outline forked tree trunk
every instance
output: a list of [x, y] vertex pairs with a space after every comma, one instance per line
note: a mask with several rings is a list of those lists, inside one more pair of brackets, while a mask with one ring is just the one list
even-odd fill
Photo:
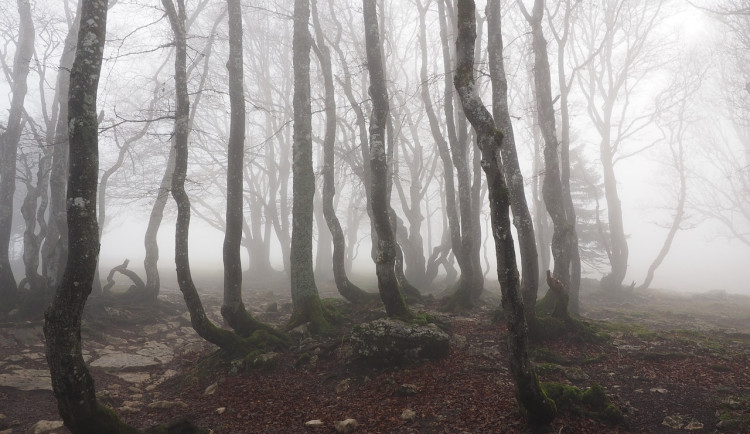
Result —
[[489, 190], [492, 230], [497, 258], [497, 270], [502, 292], [502, 301], [508, 328], [509, 367], [515, 383], [517, 400], [526, 413], [530, 424], [547, 424], [554, 419], [556, 411], [554, 402], [546, 396], [539, 383], [534, 366], [528, 357], [528, 331], [524, 316], [524, 307], [520, 292], [521, 286], [516, 261], [509, 214], [510, 193], [506, 184], [501, 159], [501, 148], [504, 144], [504, 137], [480, 99], [474, 82], [474, 43], [476, 36], [475, 5], [473, 0], [458, 0], [458, 34], [456, 42], [457, 65], [454, 81], [466, 115], [476, 132], [478, 144], [482, 155], [482, 168], [485, 173]]
[[369, 94], [372, 100], [372, 110], [369, 129], [369, 145], [371, 181], [370, 189], [372, 217], [376, 237], [372, 238], [376, 244], [375, 261], [379, 292], [389, 317], [411, 317], [412, 315], [399, 288], [394, 268], [397, 248], [389, 214], [390, 209], [388, 189], [388, 165], [386, 149], [385, 132], [389, 109], [388, 98], [383, 66], [376, 8], [376, 0], [363, 0], [363, 13], [367, 62], [370, 80]]
[[308, 25], [310, 14], [309, 0], [295, 0], [294, 9], [293, 54], [294, 84], [294, 97], [293, 186], [292, 230], [290, 260], [291, 266], [291, 291], [294, 310], [290, 322], [290, 327], [310, 321], [315, 329], [319, 331], [329, 327], [318, 292], [314, 276], [312, 249], [313, 221], [313, 205], [315, 189], [315, 178], [313, 170], [312, 155], [311, 97], [310, 82], [310, 61], [311, 39]]
[[8, 311], [15, 305], [17, 296], [17, 284], [10, 265], [9, 251], [13, 214], [18, 146], [22, 130], [23, 107], [27, 89], [27, 78], [29, 71], [29, 64], [34, 51], [34, 42], [35, 36], [29, 0], [17, 0], [20, 19], [19, 39], [17, 44], [13, 66], [12, 83], [12, 97], [9, 116], [6, 128], [0, 137], [0, 189], [0, 311]]
[[376, 294], [366, 292], [350, 281], [346, 273], [344, 257], [346, 252], [345, 237], [334, 208], [335, 184], [335, 164], [336, 108], [331, 58], [329, 49], [325, 42], [325, 38], [319, 20], [316, 0], [312, 0], [312, 19], [316, 36], [316, 53], [319, 59], [324, 81], [325, 97], [326, 126], [324, 139], [323, 174], [323, 213], [333, 240], [333, 248], [332, 265], [334, 278], [338, 291], [344, 298], [353, 303], [366, 303], [378, 299]]
[[508, 85], [504, 67], [500, 2], [492, 1], [487, 3], [489, 67], [492, 85], [493, 117], [498, 128], [503, 135], [504, 139], [501, 149], [505, 180], [509, 190], [511, 209], [514, 217], [513, 221], [518, 234], [522, 273], [522, 295], [527, 323], [531, 328], [535, 317], [535, 305], [537, 297], [539, 277], [538, 260], [535, 235], [532, 217], [527, 204], [524, 189], [524, 181], [517, 155], [515, 140], [508, 104]]

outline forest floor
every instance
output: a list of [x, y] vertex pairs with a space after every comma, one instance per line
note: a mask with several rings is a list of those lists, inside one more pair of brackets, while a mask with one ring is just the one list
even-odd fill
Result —
[[[495, 304], [467, 314], [446, 316], [451, 325], [452, 347], [448, 358], [407, 367], [371, 368], [347, 362], [341, 351], [351, 324], [383, 316], [382, 311], [346, 308], [340, 334], [323, 338], [301, 337], [287, 352], [271, 355], [275, 363], [261, 370], [243, 370], [229, 362], [216, 364], [212, 347], [193, 333], [178, 290], [164, 290], [157, 307], [112, 305], [87, 316], [83, 329], [84, 351], [102, 401], [116, 409], [125, 421], [143, 428], [183, 416], [214, 433], [334, 433], [334, 422], [355, 418], [362, 433], [529, 433], [515, 401], [504, 348], [505, 326], [491, 321]], [[624, 415], [624, 421], [612, 424], [597, 420], [584, 411], [561, 412], [548, 431], [556, 433], [611, 433], [750, 432], [750, 297], [715, 292], [691, 296], [651, 291], [607, 296], [595, 292], [583, 294], [583, 318], [597, 330], [601, 339], [593, 341], [570, 335], [535, 345], [532, 354], [543, 382], [554, 381], [586, 388], [598, 384]], [[59, 421], [46, 370], [41, 322], [0, 323], [0, 434], [32, 432], [38, 420]], [[256, 316], [279, 326], [289, 319], [289, 300], [275, 294], [252, 292], [245, 301]], [[219, 322], [220, 290], [203, 295], [209, 316]], [[307, 420], [322, 420], [322, 426], [315, 428], [304, 425]], [[428, 303], [415, 309], [431, 311], [437, 306]], [[68, 432], [63, 427], [50, 432]]]

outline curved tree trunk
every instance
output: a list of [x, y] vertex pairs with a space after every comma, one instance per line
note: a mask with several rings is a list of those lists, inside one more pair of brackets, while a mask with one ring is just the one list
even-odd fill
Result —
[[325, 42], [325, 38], [319, 20], [316, 0], [312, 0], [312, 18], [316, 36], [316, 53], [319, 59], [324, 80], [325, 96], [326, 127], [324, 140], [323, 183], [323, 213], [333, 240], [333, 253], [332, 262], [334, 279], [339, 292], [344, 298], [353, 303], [366, 303], [378, 299], [376, 294], [366, 292], [351, 282], [346, 273], [344, 257], [346, 250], [345, 237], [334, 207], [335, 185], [335, 156], [336, 110], [333, 77], [330, 51]]
[[290, 326], [298, 325], [309, 321], [319, 331], [329, 327], [315, 282], [312, 255], [313, 215], [313, 204], [315, 189], [315, 179], [312, 162], [312, 139], [310, 73], [310, 59], [311, 41], [308, 22], [310, 15], [309, 0], [295, 0], [294, 11], [293, 56], [294, 82], [294, 130], [293, 153], [293, 189], [292, 230], [290, 260], [291, 266], [291, 289], [294, 312], [290, 321]]
[[494, 120], [483, 104], [477, 92], [473, 75], [474, 63], [474, 41], [476, 37], [475, 6], [473, 0], [458, 0], [458, 34], [456, 42], [457, 63], [454, 81], [466, 115], [475, 130], [482, 155], [482, 164], [487, 180], [491, 213], [492, 229], [496, 249], [498, 277], [502, 291], [502, 301], [509, 332], [508, 340], [510, 369], [516, 385], [516, 398], [526, 413], [530, 424], [548, 424], [556, 416], [555, 404], [545, 394], [540, 385], [533, 365], [528, 357], [528, 331], [524, 316], [524, 308], [520, 293], [521, 287], [515, 259], [515, 249], [511, 232], [509, 215], [510, 195], [503, 171], [504, 167], [500, 159], [501, 149], [504, 144], [503, 134], [495, 126]]
[[545, 175], [542, 190], [545, 205], [553, 223], [552, 248], [552, 254], [554, 261], [554, 275], [568, 289], [570, 284], [570, 275], [571, 247], [569, 235], [572, 227], [568, 221], [564, 203], [560, 164], [558, 149], [559, 145], [556, 134], [554, 109], [552, 100], [550, 71], [547, 50], [547, 43], [543, 34], [542, 21], [544, 10], [544, 0], [535, 0], [531, 16], [526, 10], [521, 1], [516, 0], [531, 28], [534, 57], [534, 83], [537, 102], [538, 117], [544, 142]]
[[399, 288], [395, 273], [396, 251], [397, 247], [391, 223], [388, 187], [388, 166], [385, 136], [386, 123], [388, 118], [389, 104], [383, 66], [376, 8], [376, 0], [363, 0], [363, 14], [368, 68], [370, 80], [369, 92], [372, 99], [372, 110], [369, 131], [369, 145], [371, 181], [370, 187], [372, 218], [377, 237], [372, 239], [376, 246], [375, 261], [379, 292], [389, 317], [411, 317], [412, 313], [407, 306]]
[[16, 302], [17, 294], [17, 284], [10, 265], [9, 251], [13, 214], [18, 146], [22, 130], [23, 107], [27, 89], [27, 78], [29, 71], [29, 64], [34, 51], [34, 42], [35, 36], [29, 0], [17, 0], [20, 19], [19, 39], [17, 44], [13, 67], [12, 81], [12, 97], [9, 116], [6, 128], [0, 138], [0, 154], [3, 158], [0, 162], [0, 310], [5, 311], [12, 309]]
[[539, 279], [538, 260], [533, 222], [526, 200], [523, 178], [517, 154], [515, 141], [508, 104], [508, 85], [503, 63], [503, 45], [500, 6], [499, 2], [489, 2], [487, 6], [489, 67], [492, 84], [493, 117], [498, 128], [503, 135], [504, 139], [501, 149], [505, 179], [510, 195], [510, 205], [514, 217], [513, 221], [519, 237], [519, 248], [521, 256], [522, 278], [522, 296], [524, 301], [526, 320], [530, 327], [533, 327]]
[[81, 318], [86, 300], [90, 293], [99, 250], [99, 235], [96, 214], [96, 197], [98, 174], [98, 137], [96, 105], [97, 87], [106, 32], [107, 0], [83, 0], [81, 10], [82, 24], [78, 37], [77, 52], [70, 76], [71, 87], [67, 117], [70, 127], [70, 168], [67, 201], [67, 211], [70, 254], [61, 283], [57, 290], [53, 303], [45, 315], [44, 333], [46, 340], [47, 359], [50, 369], [54, 394], [57, 400], [59, 411], [67, 428], [74, 433], [134, 433], [138, 431], [121, 423], [115, 413], [103, 407], [97, 400], [93, 381], [81, 354]]

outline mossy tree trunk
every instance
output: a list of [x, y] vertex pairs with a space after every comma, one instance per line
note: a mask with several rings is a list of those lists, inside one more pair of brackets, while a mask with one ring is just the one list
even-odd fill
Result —
[[377, 295], [364, 291], [348, 279], [345, 266], [345, 260], [346, 247], [344, 233], [335, 211], [334, 203], [335, 189], [335, 167], [336, 107], [331, 57], [319, 19], [316, 0], [312, 0], [312, 17], [316, 38], [315, 51], [320, 63], [324, 81], [326, 124], [324, 141], [323, 172], [323, 189], [322, 196], [324, 217], [333, 240], [332, 266], [334, 279], [339, 293], [351, 303], [365, 303], [377, 300]]
[[506, 184], [500, 149], [504, 144], [503, 133], [495, 127], [494, 120], [479, 97], [474, 81], [474, 53], [476, 33], [475, 5], [473, 0], [458, 0], [458, 34], [456, 42], [457, 67], [454, 82], [466, 115], [475, 131], [482, 158], [481, 164], [486, 176], [489, 192], [492, 229], [497, 259], [498, 278], [502, 291], [502, 302], [509, 332], [508, 340], [510, 369], [516, 386], [516, 396], [530, 424], [548, 424], [554, 417], [556, 412], [554, 402], [547, 397], [540, 386], [535, 369], [528, 356], [528, 331], [524, 316], [524, 307], [521, 297], [521, 286], [516, 261], [509, 214], [510, 193]]
[[23, 106], [27, 90], [27, 78], [29, 71], [29, 64], [34, 51], [34, 42], [35, 36], [29, 0], [17, 0], [20, 19], [19, 38], [17, 43], [13, 66], [12, 83], [12, 97], [8, 120], [5, 130], [0, 137], [0, 205], [0, 310], [8, 311], [12, 309], [16, 302], [17, 294], [17, 283], [10, 266], [9, 249], [13, 215], [18, 147], [22, 129]]
[[191, 323], [198, 335], [217, 346], [231, 353], [245, 353], [255, 349], [254, 343], [243, 338], [234, 332], [222, 329], [213, 324], [207, 317], [193, 280], [190, 268], [189, 253], [189, 229], [191, 214], [189, 198], [184, 188], [188, 161], [189, 111], [189, 99], [187, 89], [185, 10], [184, 0], [177, 0], [177, 6], [170, 0], [161, 0], [174, 34], [175, 54], [175, 87], [176, 91], [174, 139], [175, 153], [175, 166], [172, 179], [171, 189], [172, 195], [177, 205], [177, 216], [175, 240], [175, 260], [178, 283], [191, 316]]
[[59, 411], [67, 428], [74, 433], [129, 433], [138, 431], [121, 423], [115, 413], [101, 405], [97, 400], [93, 380], [82, 357], [81, 342], [81, 319], [86, 300], [91, 292], [99, 249], [99, 235], [96, 213], [98, 170], [98, 136], [96, 104], [97, 91], [106, 31], [107, 0], [83, 0], [81, 7], [81, 22], [75, 58], [70, 75], [70, 90], [67, 113], [69, 126], [70, 162], [67, 196], [68, 235], [70, 252], [61, 283], [57, 290], [52, 304], [45, 315], [44, 329], [47, 358]]
[[552, 254], [554, 261], [553, 275], [568, 289], [570, 282], [571, 245], [570, 238], [573, 225], [569, 222], [564, 201], [561, 177], [561, 167], [559, 155], [559, 144], [556, 133], [554, 108], [552, 99], [550, 69], [547, 48], [547, 43], [543, 33], [542, 23], [545, 0], [535, 0], [531, 15], [525, 8], [522, 1], [518, 0], [518, 4], [531, 28], [532, 38], [532, 47], [534, 55], [534, 81], [538, 118], [542, 135], [545, 145], [544, 149], [545, 175], [542, 190], [545, 205], [553, 223], [552, 248]]
[[225, 227], [225, 237], [223, 247], [224, 275], [224, 293], [221, 314], [227, 322], [239, 335], [247, 337], [257, 330], [262, 329], [273, 333], [273, 329], [252, 317], [245, 308], [242, 298], [242, 279], [241, 244], [243, 232], [244, 175], [243, 171], [246, 111], [244, 97], [242, 31], [242, 13], [240, 0], [227, 0], [227, 7], [229, 27], [229, 59], [227, 63], [229, 86], [230, 110], [231, 108], [227, 169], [227, 197]]
[[290, 322], [290, 327], [310, 321], [314, 329], [320, 331], [329, 327], [316, 285], [314, 275], [312, 248], [313, 222], [313, 205], [315, 189], [315, 180], [312, 161], [312, 134], [311, 111], [310, 64], [311, 39], [309, 29], [310, 9], [309, 0], [295, 0], [294, 8], [293, 55], [294, 85], [293, 104], [294, 108], [293, 145], [292, 159], [293, 183], [292, 230], [290, 255], [291, 271], [291, 292], [294, 310]]
[[533, 327], [539, 280], [538, 258], [533, 221], [526, 199], [524, 188], [524, 181], [519, 164], [514, 135], [508, 104], [508, 84], [504, 68], [502, 29], [500, 3], [495, 0], [487, 3], [489, 68], [492, 85], [492, 94], [493, 116], [497, 127], [503, 135], [503, 145], [500, 149], [505, 173], [505, 180], [509, 190], [511, 209], [514, 217], [513, 222], [518, 233], [521, 258], [522, 280], [522, 297], [524, 301], [526, 320], [529, 327]]
[[389, 105], [382, 58], [378, 20], [376, 9], [376, 0], [363, 0], [363, 14], [367, 62], [370, 81], [369, 92], [372, 102], [372, 109], [369, 130], [369, 158], [371, 178], [370, 190], [372, 217], [376, 237], [372, 238], [376, 244], [375, 261], [379, 292], [389, 317], [399, 317], [408, 318], [412, 315], [399, 288], [395, 272], [396, 251], [397, 247], [391, 223], [388, 187], [388, 164], [385, 132], [389, 109]]

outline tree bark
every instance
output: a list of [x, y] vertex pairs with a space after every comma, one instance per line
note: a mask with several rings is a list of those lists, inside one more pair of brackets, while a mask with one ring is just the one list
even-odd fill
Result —
[[376, 9], [376, 0], [363, 0], [363, 15], [368, 69], [370, 80], [369, 94], [372, 100], [372, 109], [369, 130], [369, 158], [371, 178], [370, 190], [372, 217], [376, 236], [372, 240], [376, 244], [375, 261], [379, 292], [389, 317], [402, 317], [407, 318], [412, 316], [399, 288], [394, 269], [395, 265], [397, 247], [389, 215], [388, 170], [385, 135], [386, 123], [388, 118], [389, 106], [382, 59], [378, 20]]
[[503, 53], [503, 45], [500, 4], [497, 0], [487, 3], [489, 67], [492, 86], [493, 117], [498, 128], [503, 135], [504, 139], [501, 151], [506, 183], [509, 189], [511, 209], [514, 217], [513, 221], [518, 234], [522, 273], [522, 293], [527, 324], [533, 328], [539, 276], [538, 259], [533, 221], [526, 200], [523, 178], [518, 159], [513, 129], [508, 104], [508, 84], [504, 68]]
[[81, 347], [81, 319], [85, 303], [90, 293], [99, 250], [99, 236], [96, 212], [98, 169], [98, 131], [96, 105], [97, 90], [106, 31], [107, 0], [83, 0], [80, 13], [82, 17], [74, 63], [70, 75], [70, 90], [67, 122], [70, 126], [70, 168], [67, 197], [67, 212], [70, 254], [61, 283], [45, 316], [44, 330], [48, 363], [52, 379], [53, 391], [58, 403], [58, 409], [67, 428], [74, 433], [133, 433], [138, 431], [121, 423], [115, 413], [105, 408], [97, 401], [94, 384], [82, 356]]
[[544, 0], [535, 0], [532, 13], [528, 13], [520, 0], [516, 0], [531, 28], [534, 57], [534, 82], [537, 104], [538, 119], [545, 145], [544, 151], [545, 173], [542, 191], [545, 204], [553, 223], [552, 248], [552, 254], [554, 261], [554, 276], [568, 288], [570, 284], [570, 265], [571, 257], [569, 235], [572, 227], [567, 218], [564, 203], [557, 135], [556, 134], [554, 109], [552, 100], [550, 70], [547, 49], [547, 43], [543, 34], [542, 21], [544, 10]]
[[35, 34], [33, 24], [29, 0], [16, 0], [20, 19], [19, 37], [14, 58], [12, 81], [12, 97], [9, 116], [6, 129], [0, 137], [0, 154], [3, 158], [0, 162], [0, 311], [10, 311], [16, 303], [17, 293], [17, 284], [10, 265], [9, 251], [13, 214], [18, 146], [22, 130], [22, 120], [24, 108], [24, 102], [27, 91], [27, 79], [29, 72], [29, 63], [33, 55]]
[[479, 98], [474, 79], [474, 43], [476, 36], [475, 5], [473, 0], [458, 0], [458, 34], [456, 42], [457, 67], [454, 82], [466, 115], [477, 134], [477, 140], [482, 156], [482, 166], [488, 183], [493, 237], [497, 258], [497, 270], [502, 292], [502, 302], [509, 332], [508, 341], [510, 371], [515, 382], [517, 400], [527, 416], [529, 423], [535, 425], [546, 425], [555, 418], [555, 403], [546, 396], [539, 383], [534, 366], [528, 357], [528, 331], [524, 316], [524, 307], [520, 292], [521, 288], [509, 218], [510, 194], [505, 182], [504, 167], [501, 161], [501, 149], [504, 144], [503, 133], [495, 127], [495, 122]]
[[313, 205], [315, 189], [315, 180], [312, 162], [312, 144], [310, 66], [311, 37], [309, 31], [310, 6], [308, 0], [295, 0], [294, 10], [293, 57], [294, 83], [294, 130], [293, 153], [293, 192], [292, 229], [290, 263], [294, 264], [291, 269], [291, 291], [294, 310], [290, 322], [290, 327], [311, 321], [314, 329], [321, 331], [329, 327], [315, 282], [312, 253], [313, 217]]
[[353, 303], [367, 303], [377, 299], [377, 295], [364, 291], [349, 280], [346, 271], [344, 258], [346, 251], [345, 237], [334, 207], [335, 185], [335, 150], [336, 128], [336, 108], [332, 66], [330, 50], [326, 44], [324, 34], [319, 21], [317, 6], [317, 0], [312, 0], [312, 19], [316, 36], [316, 53], [320, 63], [324, 81], [325, 97], [326, 126], [324, 139], [323, 174], [323, 212], [325, 220], [333, 240], [332, 270], [337, 288], [342, 297]]

